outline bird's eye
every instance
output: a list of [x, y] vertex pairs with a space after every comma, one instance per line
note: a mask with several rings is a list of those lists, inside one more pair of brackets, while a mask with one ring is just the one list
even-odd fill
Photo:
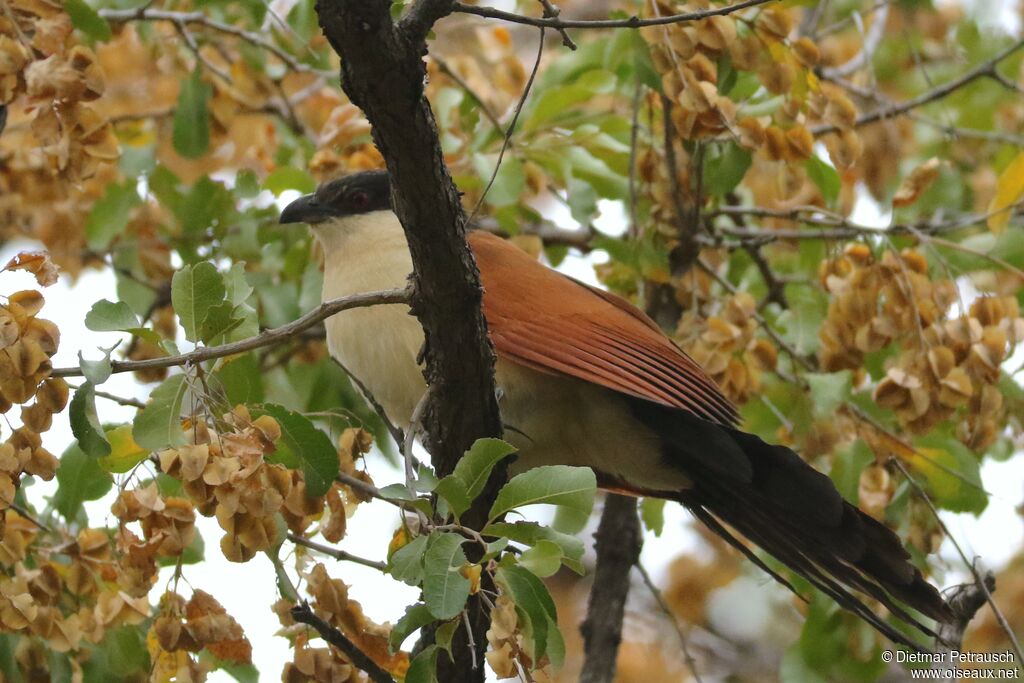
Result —
[[357, 190], [350, 193], [347, 198], [350, 206], [356, 209], [364, 209], [368, 207], [370, 202], [369, 196], [365, 191]]

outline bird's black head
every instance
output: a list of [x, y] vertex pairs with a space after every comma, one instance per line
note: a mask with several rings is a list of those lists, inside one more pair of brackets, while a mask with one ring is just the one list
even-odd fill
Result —
[[280, 217], [280, 224], [296, 223], [300, 222], [314, 224], [333, 219], [376, 211], [391, 209], [390, 188], [389, 177], [387, 171], [367, 171], [346, 176], [325, 183], [318, 187], [315, 193], [303, 196], [295, 200], [285, 207]]

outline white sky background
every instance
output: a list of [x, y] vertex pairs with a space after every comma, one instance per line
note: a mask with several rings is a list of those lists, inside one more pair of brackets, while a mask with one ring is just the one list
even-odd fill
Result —
[[[197, 528], [206, 543], [206, 562], [182, 570], [187, 583], [212, 593], [241, 624], [253, 646], [253, 660], [263, 680], [279, 680], [282, 667], [291, 658], [287, 640], [274, 635], [280, 625], [269, 607], [277, 598], [274, 570], [263, 553], [244, 565], [225, 561], [217, 545], [223, 533], [214, 519], [198, 517]], [[984, 566], [998, 570], [1024, 543], [1024, 519], [1015, 509], [1024, 498], [1024, 460], [1019, 454], [1005, 463], [986, 461], [981, 477], [990, 497], [988, 508], [980, 517], [943, 513], [944, 520], [969, 557], [980, 557]], [[98, 347], [108, 347], [124, 337], [117, 333], [95, 333], [84, 328], [84, 313], [100, 298], [116, 300], [115, 282], [111, 272], [84, 271], [72, 287], [67, 276], [43, 292], [47, 302], [41, 315], [59, 324], [62, 336], [54, 367], [77, 365], [79, 350], [88, 358], [99, 357]], [[367, 615], [376, 622], [396, 621], [417, 598], [418, 591], [361, 565], [322, 558], [330, 574], [350, 584], [350, 596], [360, 601]], [[742, 639], [762, 632], [772, 613], [762, 607], [777, 596], [766, 581], [751, 582], [737, 581], [711, 601], [710, 611], [719, 628]], [[398, 520], [393, 507], [378, 501], [361, 505], [348, 526], [348, 534], [338, 547], [367, 558], [382, 559]], [[682, 552], [696, 548], [691, 518], [678, 504], [667, 504], [665, 530], [660, 539], [646, 533], [641, 559], [657, 581], [663, 579], [668, 563]], [[1021, 29], [1020, 16], [1013, 11], [1013, 0], [967, 0], [961, 3], [984, 24], [1016, 35]], [[140, 385], [130, 373], [114, 375], [100, 389], [119, 395], [145, 399], [155, 385]], [[591, 284], [597, 284], [592, 265], [608, 258], [598, 251], [587, 257], [569, 255], [560, 269]], [[884, 227], [892, 218], [875, 203], [862, 195], [852, 218], [860, 223]], [[73, 440], [65, 411], [44, 438], [44, 446], [59, 455]], [[603, 201], [597, 228], [611, 234], [621, 233], [625, 220], [621, 205]], [[97, 397], [99, 415], [102, 422], [131, 422], [136, 410]], [[949, 570], [945, 583], [947, 587], [967, 578], [964, 568], [948, 538], [940, 553]], [[401, 479], [401, 472], [372, 454], [368, 461], [374, 481], [381, 486]], [[113, 523], [110, 509], [116, 489], [103, 500], [85, 504], [93, 526]], [[0, 280], [0, 291], [7, 293], [36, 287], [34, 280], [25, 273], [5, 273]], [[26, 493], [36, 506], [56, 489], [56, 482], [34, 482]], [[545, 208], [548, 217], [567, 228], [577, 228], [564, 207], [554, 202]], [[18, 251], [39, 248], [36, 244], [11, 242], [0, 249], [0, 263], [4, 263]], [[151, 597], [154, 602], [167, 585], [172, 570], [164, 569]], [[1024, 363], [1024, 350], [1020, 350], [1006, 367], [1015, 369]], [[212, 672], [210, 682], [234, 681], [224, 672]], [[725, 615], [743, 614], [739, 622]], [[751, 598], [760, 597], [764, 603], [752, 604]], [[957, 4], [957, 0], [939, 0], [944, 4]], [[591, 529], [584, 533], [589, 544]]]

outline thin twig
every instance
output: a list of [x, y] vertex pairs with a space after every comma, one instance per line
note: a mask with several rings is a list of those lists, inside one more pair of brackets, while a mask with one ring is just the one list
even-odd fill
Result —
[[957, 668], [956, 661], [949, 655], [950, 651], [961, 647], [964, 633], [976, 614], [987, 602], [987, 595], [994, 591], [996, 586], [995, 577], [991, 572], [986, 572], [982, 583], [962, 584], [951, 588], [944, 597], [954, 616], [950, 622], [937, 624], [936, 651], [946, 655], [934, 663], [932, 667], [940, 670]]
[[[544, 10], [544, 18], [557, 18], [560, 14], [560, 9], [549, 0], [539, 0]], [[578, 47], [570, 37], [564, 28], [558, 28], [557, 31], [561, 34], [563, 45], [571, 50], [575, 51]]]
[[[1024, 39], [1020, 39], [994, 56], [958, 77], [909, 100], [891, 105], [860, 116], [854, 121], [854, 127], [859, 127], [882, 120], [891, 119], [924, 105], [943, 98], [979, 78], [989, 76], [993, 73], [995, 66], [1024, 46]], [[818, 136], [839, 131], [839, 127], [832, 124], [823, 124], [810, 129], [813, 135]]]
[[155, 21], [167, 21], [179, 25], [197, 24], [214, 31], [234, 36], [257, 47], [269, 51], [294, 71], [313, 73], [334, 76], [332, 72], [323, 72], [300, 62], [286, 51], [254, 32], [248, 31], [235, 26], [217, 21], [200, 11], [188, 12], [178, 12], [144, 8], [122, 10], [110, 9], [99, 9], [98, 12], [101, 17], [112, 23], [128, 23], [136, 21], [150, 22]]
[[[294, 321], [282, 326], [265, 331], [255, 336], [231, 343], [210, 347], [200, 347], [190, 352], [173, 356], [135, 361], [111, 361], [112, 373], [130, 372], [145, 369], [192, 365], [206, 361], [233, 355], [278, 343], [295, 336], [325, 319], [345, 310], [383, 304], [399, 304], [409, 302], [409, 289], [394, 289], [347, 296], [326, 302]], [[81, 367], [55, 368], [50, 376], [60, 377], [83, 376]]]
[[214, 64], [204, 55], [203, 55], [194, 35], [188, 29], [186, 24], [182, 22], [174, 21], [173, 25], [189, 49], [194, 55], [198, 63], [227, 83], [231, 82], [230, 76], [218, 66]]
[[400, 447], [405, 441], [404, 431], [393, 422], [383, 407], [362, 381], [356, 376], [343, 364], [336, 358], [334, 358], [335, 362], [339, 365], [353, 384], [357, 387], [385, 425], [395, 443], [396, 447]]
[[653, 18], [643, 19], [635, 15], [625, 19], [589, 20], [568, 20], [555, 17], [536, 18], [499, 10], [495, 8], [469, 5], [459, 2], [454, 3], [453, 12], [470, 14], [486, 18], [495, 19], [542, 28], [548, 28], [557, 30], [570, 28], [587, 29], [625, 28], [636, 29], [644, 27], [695, 21], [714, 16], [724, 16], [747, 8], [765, 4], [775, 0], [746, 0], [734, 5], [718, 8]]
[[471, 655], [472, 668], [475, 672], [478, 668], [476, 646], [472, 628], [470, 623], [468, 610], [462, 610], [463, 623], [466, 630], [469, 650]]
[[836, 67], [822, 69], [822, 73], [831, 78], [842, 78], [850, 75], [869, 63], [877, 49], [883, 36], [889, 13], [890, 4], [886, 2], [878, 7], [877, 15], [873, 20], [871, 27], [863, 38], [861, 50], [851, 59], [843, 64]]
[[[118, 396], [113, 394], [96, 389], [93, 392], [95, 396], [112, 401], [124, 406], [142, 409], [146, 407], [146, 403], [138, 399]], [[76, 391], [81, 387], [69, 383], [68, 387]]]
[[437, 64], [438, 68], [475, 101], [479, 109], [497, 130], [502, 131], [503, 127], [498, 117], [480, 95], [450, 66], [446, 60], [437, 55], [431, 54], [430, 58]]
[[286, 537], [296, 544], [316, 551], [332, 557], [341, 561], [347, 561], [362, 565], [383, 572], [387, 571], [387, 565], [384, 563], [368, 559], [349, 553], [346, 551], [315, 542], [293, 533], [289, 532]]
[[430, 386], [428, 386], [418, 401], [410, 418], [409, 427], [405, 434], [405, 438], [402, 447], [402, 455], [404, 464], [405, 482], [408, 489], [413, 489], [416, 479], [413, 450], [416, 435], [420, 428], [423, 415], [430, 400]]
[[12, 502], [7, 506], [22, 517], [30, 522], [38, 528], [44, 531], [52, 533], [52, 529], [44, 523], [39, 520], [19, 504]]
[[395, 683], [395, 679], [349, 639], [339, 630], [315, 614], [305, 600], [292, 608], [290, 614], [295, 621], [312, 627], [329, 643], [341, 651], [355, 667], [366, 673], [374, 683]]
[[1018, 83], [1011, 80], [997, 70], [994, 64], [990, 72], [987, 76], [1009, 90], [1020, 95], [1024, 95], [1024, 86], [1022, 86]]
[[693, 679], [698, 683], [703, 683], [698, 672], [695, 659], [689, 650], [687, 637], [681, 625], [662, 594], [652, 579], [642, 562], [638, 561], [635, 565], [648, 589], [667, 618], [672, 624], [679, 640], [684, 657]]
[[813, 37], [819, 39], [844, 29], [848, 25], [855, 22], [854, 16], [859, 13], [862, 18], [880, 9], [891, 2], [891, 0], [880, 0], [880, 1], [862, 11], [856, 10], [846, 17], [835, 22], [815, 32]]
[[825, 211], [819, 207], [797, 207], [789, 209], [769, 209], [760, 207], [722, 206], [709, 215], [747, 216], [784, 219], [809, 225], [831, 228], [831, 230], [809, 230], [759, 229], [725, 226], [716, 227], [716, 233], [743, 241], [752, 240], [761, 244], [782, 239], [810, 239], [843, 240], [862, 236], [923, 235], [933, 235], [957, 231], [986, 221], [993, 216], [1006, 212], [1013, 213], [1024, 207], [1024, 201], [987, 214], [970, 214], [939, 223], [931, 222], [892, 224], [882, 229], [857, 223], [843, 216]]
[[974, 563], [969, 560], [963, 549], [949, 530], [927, 493], [911, 474], [900, 460], [894, 456], [890, 456], [889, 462], [895, 465], [911, 485], [915, 491], [927, 505], [943, 532], [950, 540], [963, 562], [971, 573], [976, 583], [985, 594], [985, 598], [992, 610], [998, 622], [1008, 637], [1015, 653], [1018, 666], [1024, 666], [1024, 652], [1022, 652], [1021, 646], [1007, 620], [994, 600], [985, 580]]
[[542, 27], [539, 33], [538, 48], [537, 55], [531, 72], [522, 94], [515, 108], [513, 117], [506, 131], [493, 173], [472, 211], [467, 219], [467, 223], [471, 223], [478, 212], [495, 181], [506, 151], [509, 145], [520, 115], [537, 75], [543, 54], [545, 31]]
[[362, 480], [342, 472], [338, 473], [335, 478], [337, 481], [357, 490], [370, 497], [387, 502], [398, 507], [404, 507], [403, 502], [384, 496], [378, 488]]

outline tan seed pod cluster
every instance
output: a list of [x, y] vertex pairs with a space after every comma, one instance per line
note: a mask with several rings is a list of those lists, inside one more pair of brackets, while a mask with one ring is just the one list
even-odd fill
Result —
[[21, 404], [22, 426], [14, 430], [10, 437], [0, 445], [0, 511], [6, 509], [13, 501], [22, 476], [26, 474], [50, 480], [56, 472], [58, 461], [42, 444], [40, 434], [50, 429], [53, 415], [62, 411], [68, 403], [69, 389], [64, 379], [50, 377], [52, 366], [50, 358], [57, 352], [60, 336], [58, 328], [53, 323], [37, 316], [45, 303], [42, 294], [34, 289], [10, 294], [5, 305], [0, 305], [0, 413], [6, 413], [16, 404]]
[[522, 652], [523, 638], [519, 630], [518, 618], [514, 602], [505, 595], [499, 595], [491, 614], [491, 623], [486, 635], [490, 648], [486, 654], [488, 664], [498, 677], [503, 679], [515, 676], [517, 671], [516, 663]]
[[684, 349], [698, 362], [732, 401], [742, 404], [760, 389], [761, 371], [774, 369], [778, 352], [771, 343], [756, 335], [758, 325], [753, 316], [757, 304], [749, 293], [741, 292], [727, 299], [717, 314], [701, 319], [692, 310], [683, 315], [678, 325], [676, 338]]
[[[684, 139], [697, 139], [713, 136], [732, 129], [736, 116], [736, 104], [717, 90], [718, 77], [714, 59], [724, 51], [730, 50], [737, 41], [737, 31], [734, 19], [727, 16], [713, 16], [701, 21], [652, 27], [643, 30], [643, 34], [651, 47], [653, 64], [661, 76], [665, 94], [673, 104], [671, 115], [677, 133]], [[701, 0], [681, 5], [660, 0], [650, 0], [645, 8], [648, 16], [659, 16], [707, 8], [708, 3]]]
[[21, 94], [25, 96], [28, 107], [34, 111], [31, 130], [39, 144], [36, 152], [45, 169], [52, 174], [76, 182], [93, 176], [100, 165], [116, 161], [121, 153], [110, 122], [88, 103], [98, 99], [105, 90], [105, 78], [95, 54], [87, 47], [70, 43], [71, 25], [66, 14], [43, 3], [36, 3], [32, 8], [37, 14], [23, 18], [36, 23], [27, 32], [8, 15], [0, 18], [0, 104], [8, 104]]
[[881, 259], [876, 259], [865, 245], [853, 245], [841, 256], [822, 264], [821, 279], [832, 296], [827, 317], [819, 333], [822, 343], [819, 355], [822, 368], [828, 371], [847, 369], [862, 371], [865, 355], [899, 343], [900, 353], [888, 362], [885, 376], [875, 386], [873, 397], [880, 406], [893, 410], [904, 428], [915, 434], [926, 433], [941, 422], [959, 415], [958, 437], [972, 449], [983, 450], [995, 440], [1002, 411], [1002, 397], [996, 386], [1000, 376], [1000, 364], [1024, 337], [1024, 323], [1015, 297], [982, 297], [972, 303], [966, 316], [948, 317], [957, 293], [953, 282], [929, 278], [927, 261], [916, 251], [906, 249], [898, 255], [888, 250]]
[[400, 651], [392, 654], [389, 649], [390, 627], [378, 625], [366, 617], [359, 602], [349, 598], [347, 585], [343, 581], [330, 577], [323, 564], [316, 563], [306, 575], [308, 590], [313, 599], [312, 606], [317, 615], [342, 632], [379, 666], [398, 678], [404, 677], [409, 665], [408, 654]]

